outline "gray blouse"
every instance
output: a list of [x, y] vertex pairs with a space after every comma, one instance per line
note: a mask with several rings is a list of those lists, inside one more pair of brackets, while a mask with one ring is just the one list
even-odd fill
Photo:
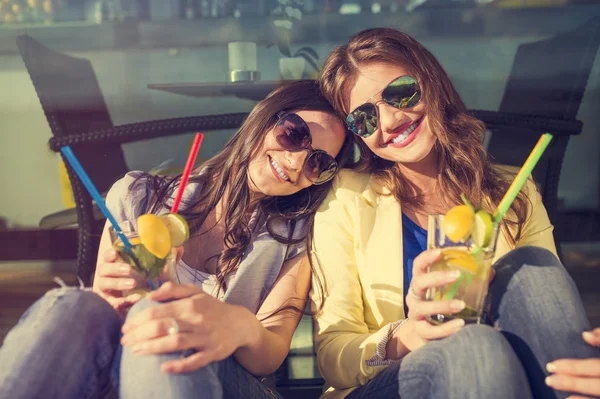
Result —
[[[222, 299], [228, 303], [243, 306], [256, 314], [270, 291], [281, 270], [283, 263], [294, 257], [305, 253], [305, 243], [288, 245], [276, 241], [267, 230], [265, 221], [257, 208], [251, 217], [249, 226], [257, 226], [253, 231], [251, 242], [246, 250], [236, 273]], [[129, 221], [135, 226], [137, 217], [149, 211], [152, 195], [151, 188], [145, 178], [138, 179], [144, 172], [134, 171], [129, 173], [115, 183], [106, 196], [106, 205], [118, 222]], [[202, 187], [201, 183], [189, 182], [185, 189], [180, 208], [182, 210], [194, 203], [194, 199], [199, 193]], [[301, 220], [296, 223], [293, 236], [295, 240], [303, 235], [306, 224]], [[290, 226], [282, 224], [274, 227], [277, 234], [287, 237]], [[160, 213], [169, 212], [165, 207]]]

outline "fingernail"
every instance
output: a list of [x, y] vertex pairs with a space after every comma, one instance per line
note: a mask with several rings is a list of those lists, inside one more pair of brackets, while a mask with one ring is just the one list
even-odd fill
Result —
[[130, 266], [126, 265], [122, 265], [119, 269], [119, 272], [122, 274], [128, 274], [130, 270]]
[[551, 363], [547, 363], [546, 368], [546, 370], [550, 373], [554, 373], [556, 371], [556, 367], [555, 364]]
[[465, 321], [462, 319], [456, 319], [455, 322], [455, 328], [457, 329], [461, 328], [465, 325]]
[[128, 289], [133, 288], [135, 284], [135, 281], [133, 280], [126, 280], [121, 283], [123, 288]]
[[592, 339], [596, 338], [596, 336], [593, 332], [587, 331], [582, 333], [583, 337], [588, 339]]
[[466, 305], [464, 301], [460, 300], [455, 300], [451, 302], [450, 306], [451, 310], [455, 311], [459, 311], [465, 308]]
[[433, 252], [433, 255], [436, 256], [437, 256], [441, 255], [442, 251], [442, 250], [438, 248], [437, 250], [436, 248]]
[[545, 380], [545, 384], [549, 386], [553, 386], [552, 385], [553, 382], [551, 377], [546, 377]]
[[456, 278], [460, 277], [461, 273], [459, 270], [454, 270], [449, 272], [448, 271], [447, 275], [449, 279], [456, 279]]

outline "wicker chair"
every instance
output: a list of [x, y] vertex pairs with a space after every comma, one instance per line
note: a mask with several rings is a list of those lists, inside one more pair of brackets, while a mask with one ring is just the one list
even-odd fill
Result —
[[[165, 136], [183, 134], [198, 131], [206, 132], [214, 130], [233, 129], [238, 128], [246, 117], [247, 113], [239, 113], [211, 116], [200, 116], [160, 120], [114, 126], [111, 120], [91, 64], [88, 60], [76, 58], [49, 49], [27, 35], [17, 37], [17, 44], [39, 98], [53, 135], [49, 142], [52, 150], [59, 152], [61, 147], [70, 145], [100, 192], [106, 192], [114, 182], [128, 171], [121, 144]], [[95, 269], [97, 254], [104, 218], [93, 203], [89, 195], [69, 165], [65, 162], [73, 191], [76, 208], [46, 216], [40, 222], [40, 228], [49, 229], [77, 225], [78, 231], [78, 242], [77, 261], [78, 275], [86, 285], [90, 284]]]
[[[488, 151], [496, 162], [507, 165], [521, 166], [543, 131], [554, 134], [554, 139], [533, 172], [533, 177], [538, 185], [551, 222], [556, 225], [559, 208], [558, 189], [563, 160], [570, 137], [581, 132], [582, 123], [576, 120], [577, 115], [600, 42], [600, 17], [595, 17], [575, 29], [541, 41], [520, 45], [515, 56], [510, 76], [498, 112], [474, 111], [475, 115], [487, 124], [493, 133], [488, 146]], [[560, 243], [557, 241], [557, 250], [561, 253]], [[521, 115], [507, 116], [509, 113]]]

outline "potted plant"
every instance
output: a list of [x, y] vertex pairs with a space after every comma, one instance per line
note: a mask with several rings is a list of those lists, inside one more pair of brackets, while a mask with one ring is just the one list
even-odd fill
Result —
[[278, 17], [274, 21], [276, 44], [282, 56], [279, 61], [280, 74], [282, 79], [301, 79], [307, 71], [307, 64], [313, 70], [313, 74], [317, 74], [320, 69], [316, 61], [319, 59], [317, 52], [310, 47], [303, 47], [292, 53], [291, 48], [291, 33], [294, 21], [302, 19], [302, 9], [303, 4], [302, 0], [277, 0], [277, 5], [272, 13]]

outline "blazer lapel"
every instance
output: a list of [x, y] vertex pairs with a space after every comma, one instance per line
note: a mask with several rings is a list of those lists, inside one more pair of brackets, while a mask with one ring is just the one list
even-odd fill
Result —
[[357, 206], [358, 213], [356, 221], [360, 224], [357, 230], [359, 234], [357, 251], [359, 271], [368, 303], [375, 304], [370, 310], [375, 320], [371, 320], [381, 327], [388, 320], [397, 320], [404, 317], [403, 304], [403, 261], [402, 222], [400, 205], [388, 191], [378, 186], [375, 192], [371, 190], [362, 194], [366, 201], [358, 201]]

